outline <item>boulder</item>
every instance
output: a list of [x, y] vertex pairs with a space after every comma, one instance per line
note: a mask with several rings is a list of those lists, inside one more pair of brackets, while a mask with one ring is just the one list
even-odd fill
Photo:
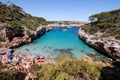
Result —
[[0, 48], [0, 55], [2, 55], [12, 51], [12, 49], [2, 48]]

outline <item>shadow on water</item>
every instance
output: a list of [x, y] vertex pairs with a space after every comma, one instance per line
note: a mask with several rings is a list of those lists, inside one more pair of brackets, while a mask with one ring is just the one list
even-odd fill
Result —
[[87, 45], [92, 48], [93, 48], [99, 53], [107, 57], [112, 59], [112, 60], [116, 61], [116, 59], [109, 55], [108, 54], [104, 49], [104, 51], [97, 49], [90, 45], [85, 42], [86, 41], [82, 39], [78, 36], [80, 40], [81, 40]]
[[72, 56], [74, 55], [72, 52], [73, 49], [67, 48], [69, 49], [54, 49], [54, 52], [56, 52], [68, 54]]
[[35, 44], [39, 41], [33, 41], [32, 44]]

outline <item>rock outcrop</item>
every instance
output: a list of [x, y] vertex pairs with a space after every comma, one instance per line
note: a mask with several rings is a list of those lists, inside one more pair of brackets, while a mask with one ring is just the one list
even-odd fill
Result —
[[41, 26], [43, 27], [37, 27], [39, 28], [35, 31], [28, 29], [25, 27], [22, 28], [24, 29], [18, 30], [5, 28], [1, 29], [1, 36], [3, 37], [0, 37], [1, 41], [0, 42], [0, 47], [3, 48], [11, 48], [18, 47], [27, 43], [29, 43], [33, 41], [35, 39], [41, 36], [49, 30], [49, 27], [45, 27]]
[[0, 48], [0, 55], [6, 54], [7, 53], [12, 52], [12, 49], [2, 48]]
[[104, 54], [110, 57], [115, 60], [120, 60], [120, 40], [114, 39], [116, 38], [111, 36], [109, 37], [102, 37], [102, 34], [104, 33], [98, 32], [93, 35], [87, 33], [83, 30], [80, 29], [78, 35], [79, 33], [80, 38], [84, 40], [85, 42], [99, 51], [103, 54]]
[[[30, 42], [40, 36], [44, 33], [46, 32], [47, 28], [42, 26], [48, 25], [47, 24], [47, 21], [42, 17], [36, 17], [29, 14], [22, 10], [22, 8], [14, 4], [5, 4], [0, 1], [0, 48], [12, 48], [17, 47]], [[38, 27], [39, 29], [36, 32], [36, 30]]]

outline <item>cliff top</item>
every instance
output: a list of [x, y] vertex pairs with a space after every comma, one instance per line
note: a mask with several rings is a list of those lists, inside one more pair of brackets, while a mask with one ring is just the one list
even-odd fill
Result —
[[29, 14], [24, 11], [23, 10], [21, 7], [17, 6], [14, 4], [9, 4], [11, 5], [3, 4], [1, 1], [0, 4], [0, 23], [4, 23], [5, 25], [0, 24], [0, 28], [1, 26], [1, 25], [5, 27], [10, 28], [20, 29], [23, 27], [21, 26], [26, 26], [28, 28], [32, 30], [36, 30], [38, 26], [46, 25], [47, 23], [45, 19], [41, 17], [36, 17]]
[[102, 33], [104, 33], [102, 37], [106, 37], [113, 36], [117, 39], [120, 39], [120, 9], [115, 10], [106, 12], [104, 12], [90, 16], [89, 18], [91, 22], [91, 23], [88, 24], [83, 27], [83, 31], [84, 29], [87, 33], [94, 34], [99, 31]]

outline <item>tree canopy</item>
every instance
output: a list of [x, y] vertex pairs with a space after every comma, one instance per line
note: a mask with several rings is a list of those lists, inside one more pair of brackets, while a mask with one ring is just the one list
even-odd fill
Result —
[[99, 31], [102, 32], [104, 32], [103, 37], [113, 36], [117, 39], [120, 39], [120, 32], [119, 34], [120, 30], [120, 9], [115, 10], [106, 12], [101, 12], [103, 13], [93, 15], [89, 17], [89, 20], [92, 22], [88, 24], [83, 27], [83, 31], [84, 30], [88, 33], [93, 34]]
[[[20, 27], [21, 24], [21, 28], [23, 26], [25, 26], [30, 29], [32, 30], [36, 30], [38, 26], [46, 25], [47, 23], [45, 19], [41, 17], [38, 17], [32, 16], [29, 14], [25, 13], [21, 7], [17, 6], [14, 4], [9, 4], [11, 5], [3, 4], [1, 1], [0, 4], [0, 22], [6, 23], [5, 27], [17, 28], [17, 30], [19, 26]], [[18, 23], [18, 27], [17, 26]]]

